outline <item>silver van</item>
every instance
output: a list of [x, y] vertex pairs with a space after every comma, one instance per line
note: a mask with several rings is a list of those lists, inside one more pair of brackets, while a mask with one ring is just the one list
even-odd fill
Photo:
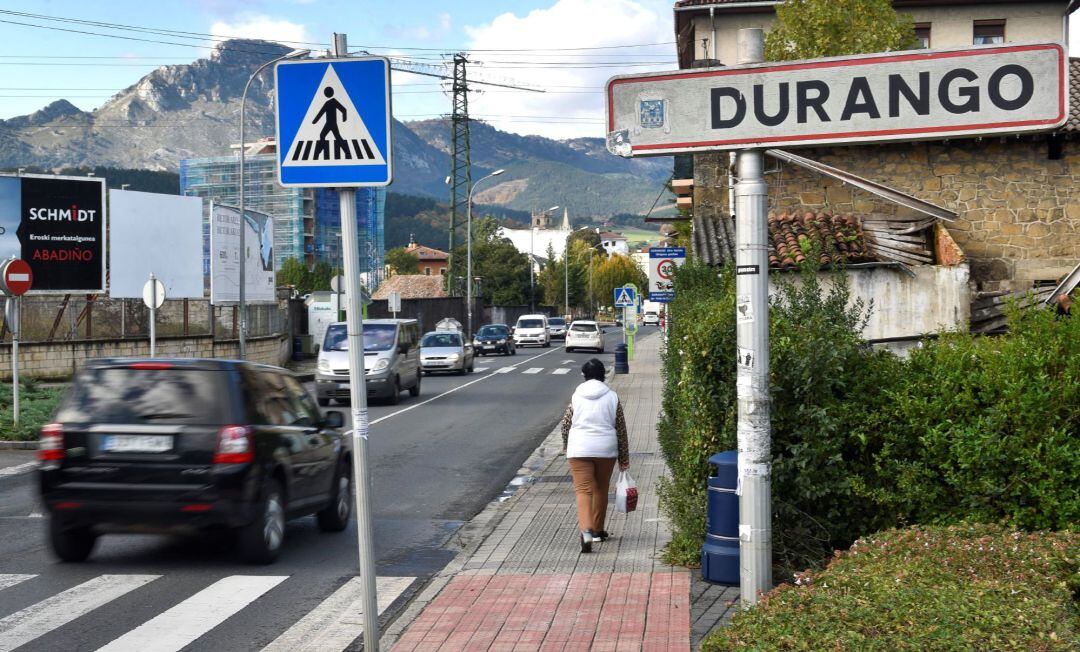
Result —
[[[374, 319], [363, 321], [365, 377], [368, 398], [388, 399], [391, 404], [398, 404], [402, 390], [407, 389], [412, 397], [420, 396], [421, 382], [419, 343], [420, 337], [418, 321], [411, 319]], [[328, 325], [318, 357], [315, 388], [319, 405], [327, 407], [332, 399], [344, 402], [350, 399], [349, 378], [348, 341], [345, 321]]]

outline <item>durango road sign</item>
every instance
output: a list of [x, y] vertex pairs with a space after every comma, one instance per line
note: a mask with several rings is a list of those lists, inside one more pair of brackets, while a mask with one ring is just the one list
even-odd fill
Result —
[[1048, 131], [1064, 125], [1068, 114], [1067, 54], [1059, 44], [1007, 45], [953, 50], [913, 51], [613, 77], [607, 84], [608, 149], [622, 156], [658, 155], [703, 150], [869, 142]]

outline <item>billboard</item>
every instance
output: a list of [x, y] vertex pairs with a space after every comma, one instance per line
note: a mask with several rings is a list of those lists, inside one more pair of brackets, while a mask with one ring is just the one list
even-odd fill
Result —
[[677, 268], [685, 264], [686, 256], [686, 251], [684, 247], [650, 247], [649, 252], [649, 280], [648, 297], [650, 301], [665, 303], [673, 301], [675, 296], [674, 278]]
[[143, 287], [151, 273], [163, 283], [168, 298], [202, 298], [204, 294], [202, 237], [202, 198], [119, 190], [111, 190], [109, 194], [110, 212], [109, 295], [114, 298], [141, 298]]
[[216, 305], [237, 303], [239, 299], [239, 279], [241, 259], [240, 246], [240, 228], [245, 228], [245, 302], [250, 303], [268, 303], [276, 301], [272, 219], [268, 214], [246, 209], [242, 226], [238, 208], [222, 204], [210, 203], [210, 245], [211, 303]]
[[16, 177], [0, 177], [0, 258], [20, 257], [31, 265], [34, 281], [32, 293], [95, 293], [104, 291], [106, 215], [104, 208], [105, 180], [98, 178], [33, 175], [24, 175]]
[[1068, 57], [1062, 45], [1050, 43], [988, 46], [955, 50], [920, 50], [612, 77], [607, 86], [608, 150], [623, 156], [655, 155], [726, 149], [856, 143], [1050, 131], [1064, 124], [1068, 116]]

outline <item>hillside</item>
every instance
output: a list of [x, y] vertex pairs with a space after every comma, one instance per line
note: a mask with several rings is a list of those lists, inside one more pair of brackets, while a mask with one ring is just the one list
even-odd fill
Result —
[[[0, 168], [39, 166], [43, 169], [112, 167], [175, 172], [182, 158], [225, 155], [238, 139], [238, 117], [241, 92], [250, 74], [264, 62], [288, 52], [288, 48], [268, 41], [232, 40], [218, 45], [209, 57], [189, 64], [162, 66], [120, 92], [92, 112], [82, 111], [66, 100], [58, 100], [29, 115], [0, 120]], [[626, 160], [607, 154], [601, 138], [582, 138], [563, 141], [506, 133], [477, 120], [470, 125], [474, 180], [502, 166], [509, 172], [487, 187], [481, 200], [524, 212], [556, 204], [567, 206], [575, 217], [601, 217], [617, 213], [644, 214], [671, 173], [670, 158]], [[444, 179], [449, 170], [449, 124], [438, 120], [405, 123], [393, 121], [395, 169], [393, 191], [445, 201], [448, 193]], [[273, 133], [272, 75], [260, 75], [247, 95], [248, 140]]]

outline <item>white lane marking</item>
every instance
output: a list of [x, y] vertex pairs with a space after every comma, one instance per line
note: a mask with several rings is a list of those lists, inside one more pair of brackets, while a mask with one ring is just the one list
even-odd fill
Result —
[[[489, 374], [450, 389], [427, 400], [409, 406], [402, 409], [369, 422], [369, 427], [427, 404], [477, 383], [493, 378], [494, 374]], [[558, 351], [553, 349], [521, 361], [516, 364], [523, 364]], [[515, 369], [516, 367], [504, 367], [504, 369]]]
[[[345, 649], [355, 640], [363, 634], [363, 617], [362, 600], [363, 582], [361, 577], [353, 577], [319, 605], [263, 649], [263, 652], [337, 652]], [[412, 577], [376, 577], [378, 612], [384, 612], [409, 586], [416, 579]]]
[[10, 476], [29, 472], [37, 468], [38, 464], [36, 461], [0, 469], [0, 477]]
[[475, 367], [473, 372], [482, 372], [486, 371], [490, 368], [488, 367]]
[[494, 374], [500, 374], [509, 373], [514, 371], [518, 368], [515, 366], [510, 366], [508, 367], [502, 367], [492, 372]]
[[572, 364], [576, 361], [572, 360], [565, 360], [561, 363], [564, 364]]
[[254, 576], [234, 575], [220, 580], [106, 645], [98, 652], [174, 652], [187, 646], [285, 580], [289, 576]]
[[553, 370], [552, 375], [564, 375], [570, 373], [571, 369], [567, 367], [561, 367]]
[[544, 368], [530, 368], [523, 371], [523, 374], [537, 374], [544, 370], [542, 369]]
[[160, 575], [101, 575], [19, 611], [0, 620], [0, 652], [8, 652], [56, 629], [115, 599], [156, 579]]
[[22, 582], [38, 576], [33, 574], [0, 574], [0, 590], [16, 585]]

